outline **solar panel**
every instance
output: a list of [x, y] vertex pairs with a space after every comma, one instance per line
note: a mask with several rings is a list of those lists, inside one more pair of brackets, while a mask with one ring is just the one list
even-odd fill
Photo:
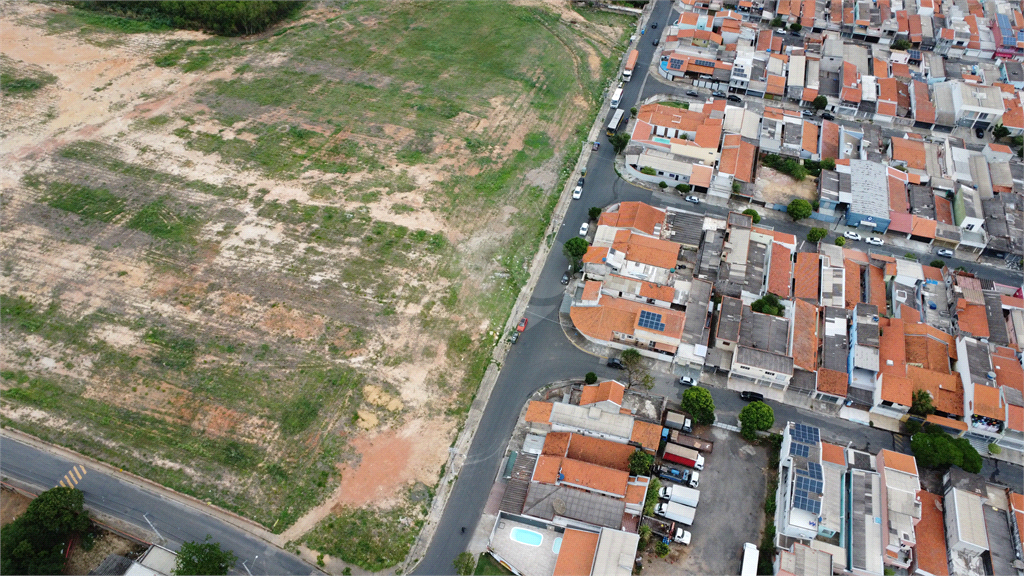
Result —
[[711, 61], [703, 60], [694, 60], [695, 64], [700, 66], [711, 67], [713, 68], [715, 66], [715, 62]]
[[821, 481], [814, 480], [801, 476], [797, 476], [795, 485], [797, 489], [810, 493], [823, 494], [823, 485]]
[[809, 475], [812, 479], [819, 480], [823, 480], [823, 474], [821, 465], [817, 463], [812, 462], [808, 464], [808, 469]]
[[662, 321], [662, 316], [663, 315], [647, 311], [641, 311], [640, 314], [638, 324], [641, 327], [660, 331], [664, 331], [665, 325]]
[[817, 444], [820, 440], [820, 434], [818, 428], [805, 425], [801, 423], [794, 423], [791, 433], [793, 439], [806, 444]]
[[682, 67], [683, 66], [685, 62], [684, 60], [673, 58], [669, 60], [670, 66], [670, 67], [674, 69], [678, 69]]
[[796, 442], [792, 442], [790, 446], [790, 454], [799, 456], [805, 458], [809, 456], [809, 448], [807, 445]]

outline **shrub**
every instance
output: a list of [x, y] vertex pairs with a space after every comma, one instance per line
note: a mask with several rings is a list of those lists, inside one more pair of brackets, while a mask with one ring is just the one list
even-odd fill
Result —
[[642, 450], [635, 450], [629, 457], [628, 462], [630, 474], [636, 476], [645, 476], [650, 474], [652, 466], [654, 462], [654, 457], [650, 454]]
[[649, 175], [656, 175], [656, 171], [653, 167], [641, 167], [640, 171], [642, 174]]
[[751, 305], [751, 309], [756, 312], [778, 316], [781, 316], [783, 311], [783, 307], [778, 296], [769, 292], [763, 297], [755, 301]]
[[808, 169], [797, 160], [792, 158], [786, 158], [773, 154], [768, 154], [762, 160], [762, 164], [777, 171], [788, 175], [796, 180], [801, 181], [808, 175]]
[[134, 0], [120, 0], [105, 2], [77, 1], [72, 3], [76, 7], [95, 11], [112, 13], [121, 16], [128, 14], [141, 19], [153, 21], [179, 28], [207, 30], [216, 34], [230, 36], [255, 34], [263, 31], [302, 7], [305, 2], [275, 1], [265, 0], [244, 2], [228, 1], [182, 2], [153, 2]]
[[658, 185], [660, 189], [664, 189], [668, 187], [667, 183], [665, 181], [661, 181]]
[[816, 243], [828, 235], [827, 229], [816, 227], [812, 227], [809, 231], [807, 235], [807, 241], [812, 243]]
[[638, 110], [636, 107], [632, 107], [630, 110], [631, 115], [635, 117], [636, 115], [637, 117]]
[[920, 431], [922, 427], [922, 423], [918, 420], [914, 419], [908, 419], [905, 423], [905, 428], [908, 435], [912, 436], [916, 434]]
[[597, 379], [597, 375], [593, 372], [588, 372], [585, 376], [585, 380], [586, 384], [592, 384], [596, 383]]
[[655, 546], [655, 552], [658, 557], [663, 558], [667, 556], [671, 551], [669, 546], [663, 542], [658, 542]]
[[843, 237], [837, 237], [834, 242], [835, 245], [841, 247], [845, 245], [846, 241], [847, 240]]
[[824, 158], [820, 163], [820, 168], [824, 170], [835, 170], [835, 160], [831, 158]]
[[793, 23], [790, 25], [790, 29], [795, 32], [799, 32], [802, 28], [802, 25], [799, 23]]
[[812, 106], [817, 110], [821, 110], [828, 106], [828, 102], [827, 97], [822, 95], [818, 95], [812, 102]]
[[787, 213], [792, 217], [794, 221], [798, 221], [810, 217], [813, 211], [810, 203], [803, 199], [797, 198], [790, 202], [790, 203], [787, 207]]
[[988, 448], [989, 453], [997, 455], [1001, 453], [1001, 447], [994, 443], [989, 443]]
[[930, 266], [933, 267], [942, 269], [945, 265], [945, 264], [943, 260], [936, 259], [936, 260], [931, 261]]
[[676, 187], [677, 190], [682, 193], [689, 193], [691, 190], [691, 186], [687, 184], [677, 184]]
[[753, 224], [758, 224], [761, 220], [761, 216], [756, 210], [752, 209], [747, 209], [742, 212], [743, 214], [751, 216]]

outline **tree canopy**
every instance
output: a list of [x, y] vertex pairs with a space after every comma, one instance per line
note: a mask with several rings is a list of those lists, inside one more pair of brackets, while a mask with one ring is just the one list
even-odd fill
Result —
[[812, 102], [812, 106], [817, 110], [821, 110], [827, 107], [828, 103], [827, 97], [822, 95], [818, 95], [820, 96], [816, 96]]
[[303, 6], [304, 2], [273, 0], [220, 0], [216, 1], [166, 0], [159, 2], [136, 0], [81, 0], [73, 3], [77, 7], [90, 10], [111, 13], [121, 16], [158, 22], [176, 28], [197, 29], [228, 36], [257, 34], [290, 15]]
[[771, 428], [774, 423], [774, 414], [772, 408], [763, 402], [758, 401], [747, 404], [740, 412], [738, 416], [741, 423], [741, 434], [748, 440], [754, 440], [757, 436], [756, 431], [765, 431]]
[[934, 409], [931, 396], [929, 392], [923, 389], [918, 389], [913, 391], [912, 398], [912, 404], [909, 413], [918, 416], [924, 417], [934, 413]]
[[681, 404], [682, 409], [691, 414], [695, 422], [704, 425], [709, 425], [713, 423], [715, 419], [715, 407], [713, 398], [708, 390], [699, 386], [695, 386], [687, 389], [682, 395]]
[[589, 246], [586, 240], [580, 237], [573, 237], [567, 241], [563, 246], [563, 253], [572, 265], [574, 270], [578, 270], [582, 264], [582, 258], [586, 253]]
[[812, 227], [808, 232], [807, 237], [807, 241], [812, 243], [816, 243], [828, 235], [828, 230], [824, 228], [816, 227]]
[[751, 308], [753, 311], [776, 316], [781, 316], [783, 312], [783, 307], [778, 296], [769, 292], [763, 297], [755, 301], [751, 304]]
[[84, 497], [83, 492], [71, 488], [57, 487], [42, 493], [30, 503], [25, 513], [0, 530], [0, 547], [4, 551], [0, 559], [0, 574], [60, 574], [64, 569], [65, 559], [62, 553], [72, 535], [87, 531], [90, 525], [88, 513], [83, 509]]
[[609, 137], [609, 141], [617, 154], [622, 152], [628, 144], [630, 140], [630, 135], [623, 132], [619, 132], [614, 135]]
[[751, 208], [743, 211], [743, 214], [751, 216], [753, 224], [757, 224], [761, 221], [761, 217], [757, 210]]
[[476, 559], [472, 553], [466, 552], [461, 552], [453, 562], [453, 566], [455, 569], [455, 574], [462, 576], [472, 575], [476, 567]]
[[235, 564], [238, 557], [231, 551], [222, 549], [219, 542], [211, 542], [212, 537], [208, 534], [203, 542], [192, 541], [183, 543], [179, 551], [174, 572], [175, 576], [210, 575], [226, 575]]
[[810, 203], [806, 199], [798, 198], [791, 201], [787, 208], [787, 213], [796, 221], [807, 218], [812, 214], [813, 209]]
[[654, 384], [654, 380], [643, 361], [643, 357], [637, 349], [630, 348], [623, 351], [620, 357], [626, 372], [627, 382], [627, 388], [632, 388], [636, 386], [649, 390]]
[[650, 474], [652, 466], [654, 462], [654, 457], [650, 454], [642, 450], [635, 450], [630, 456], [628, 461], [630, 474], [636, 476], [642, 475], [646, 476]]
[[925, 468], [933, 468], [944, 469], [953, 465], [958, 466], [970, 473], [980, 473], [982, 466], [982, 458], [966, 438], [954, 438], [945, 433], [930, 426], [926, 426], [927, 431], [915, 433], [911, 440], [911, 449], [919, 465]]

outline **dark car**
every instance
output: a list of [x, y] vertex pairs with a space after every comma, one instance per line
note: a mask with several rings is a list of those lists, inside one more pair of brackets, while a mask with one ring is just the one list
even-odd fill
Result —
[[698, 92], [691, 90], [686, 92], [686, 95], [692, 97], [698, 97], [700, 96]]
[[657, 22], [652, 22], [651, 24], [651, 28], [653, 29], [657, 29], [658, 25]]
[[624, 369], [624, 366], [620, 359], [616, 358], [609, 358], [607, 362], [607, 366], [612, 368], [619, 369]]
[[566, 285], [568, 284], [570, 280], [570, 275], [568, 271], [564, 272], [561, 278], [561, 283], [562, 285]]
[[595, 141], [592, 146], [592, 151], [598, 151], [600, 147], [600, 142]]
[[742, 102], [742, 97], [741, 99], [738, 95], [732, 94], [727, 97], [728, 101], [737, 102]]
[[654, 46], [658, 46], [659, 44], [659, 39], [655, 39], [652, 41], [652, 45]]
[[749, 391], [741, 391], [740, 394], [741, 399], [748, 401], [764, 401], [764, 396], [760, 393]]
[[831, 121], [834, 120], [834, 117], [831, 113], [825, 112], [820, 115], [823, 119]]
[[983, 128], [975, 128], [975, 136], [980, 139], [983, 139], [985, 136], [985, 132]]
[[585, 179], [584, 177], [580, 177], [577, 182], [577, 186], [583, 187], [582, 186], [584, 185]]
[[719, 91], [713, 91], [712, 94], [714, 97], [725, 98], [728, 96], [723, 92]]

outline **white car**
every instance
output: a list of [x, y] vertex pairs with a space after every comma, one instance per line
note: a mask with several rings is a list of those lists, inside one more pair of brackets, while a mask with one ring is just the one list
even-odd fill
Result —
[[574, 190], [572, 196], [573, 199], [580, 199], [582, 195], [583, 190], [581, 186], [577, 186]]
[[696, 204], [699, 204], [700, 200], [697, 196], [689, 195], [691, 196], [686, 196], [685, 199], [688, 203], [689, 202]]
[[844, 232], [844, 237], [847, 239], [855, 241], [862, 241], [862, 236], [855, 232], [846, 231], [848, 232]]
[[949, 258], [953, 257], [954, 254], [952, 250], [944, 249], [939, 249], [936, 253], [939, 257]]
[[881, 238], [875, 237], [869, 237], [864, 241], [868, 244], [876, 246], [883, 246], [884, 242]]
[[589, 223], [583, 223], [581, 227], [580, 226], [579, 235], [582, 236], [586, 236], [589, 230]]

